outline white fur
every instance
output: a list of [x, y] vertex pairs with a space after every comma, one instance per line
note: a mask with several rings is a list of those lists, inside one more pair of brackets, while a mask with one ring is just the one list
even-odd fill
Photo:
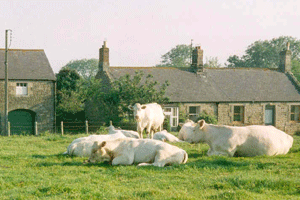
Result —
[[196, 138], [193, 134], [195, 126], [198, 124], [196, 123], [191, 120], [188, 120], [184, 123], [186, 124], [183, 124], [181, 129], [180, 129], [178, 137], [180, 141], [181, 140], [191, 143], [196, 143], [197, 141], [195, 140]]
[[67, 147], [67, 151], [62, 154], [67, 154], [71, 156], [86, 157], [90, 157], [91, 153], [92, 146], [96, 140], [97, 141], [101, 142], [103, 141], [110, 140], [118, 138], [127, 138], [121, 133], [114, 133], [116, 134], [104, 135], [91, 135], [86, 137], [78, 138], [72, 141], [72, 143]]
[[93, 163], [98, 162], [102, 162], [107, 161], [112, 162], [112, 165], [132, 165], [133, 163], [137, 163], [141, 166], [151, 165], [161, 167], [167, 165], [186, 163], [188, 156], [184, 150], [177, 147], [161, 141], [148, 139], [119, 138], [120, 139], [106, 141], [102, 142], [95, 142], [92, 149], [92, 153], [88, 161]]
[[127, 137], [134, 138], [138, 139], [139, 137], [139, 136], [138, 132], [130, 130], [127, 130], [117, 129], [112, 125], [111, 124], [108, 128], [108, 134], [114, 134], [118, 132], [121, 132], [123, 134]]
[[153, 139], [164, 141], [175, 142], [183, 142], [180, 140], [175, 136], [165, 130], [163, 130], [154, 134]]
[[141, 139], [143, 138], [143, 132], [145, 128], [148, 135], [152, 140], [153, 137], [153, 132], [156, 132], [157, 130], [161, 131], [164, 119], [164, 114], [162, 109], [160, 105], [156, 103], [146, 104], [142, 105], [138, 103], [137, 103], [132, 107], [128, 107], [134, 111], [134, 116], [137, 122], [137, 130], [139, 134]]
[[200, 120], [194, 128], [194, 132], [189, 135], [189, 137], [193, 137], [193, 142], [203, 142], [208, 144], [211, 148], [207, 151], [208, 156], [217, 155], [223, 155], [232, 156], [236, 153], [240, 156], [253, 156], [266, 155], [271, 156], [283, 154], [287, 154], [293, 143], [293, 137], [276, 128], [272, 126], [255, 125], [251, 126], [240, 127], [230, 126], [221, 126], [209, 124], [206, 124], [204, 120]]

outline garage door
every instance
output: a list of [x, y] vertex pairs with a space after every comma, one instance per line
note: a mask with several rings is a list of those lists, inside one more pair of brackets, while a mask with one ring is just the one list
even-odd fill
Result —
[[31, 111], [27, 110], [16, 110], [9, 112], [8, 119], [10, 123], [11, 129], [11, 135], [26, 134], [34, 134], [34, 129], [35, 113]]

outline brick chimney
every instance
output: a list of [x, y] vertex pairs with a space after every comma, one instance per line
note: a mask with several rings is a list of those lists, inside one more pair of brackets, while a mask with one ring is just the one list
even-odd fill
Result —
[[283, 73], [290, 72], [291, 72], [291, 55], [290, 44], [291, 43], [287, 42], [287, 46], [286, 49], [285, 49], [281, 52], [280, 53], [280, 62], [279, 67], [280, 71], [285, 72]]
[[196, 46], [193, 51], [192, 54], [192, 63], [191, 67], [192, 71], [196, 73], [203, 72], [203, 51], [200, 46]]
[[106, 43], [106, 42], [105, 40], [103, 44], [101, 49], [100, 47], [99, 54], [99, 71], [106, 71], [108, 70], [110, 65], [109, 62], [109, 48], [107, 48]]

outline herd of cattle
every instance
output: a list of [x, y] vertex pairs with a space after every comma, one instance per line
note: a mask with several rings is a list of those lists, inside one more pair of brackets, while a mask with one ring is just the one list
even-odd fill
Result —
[[[151, 165], [161, 167], [174, 164], [183, 164], [187, 162], [188, 156], [186, 151], [168, 143], [174, 142], [207, 143], [210, 148], [207, 153], [208, 156], [216, 155], [233, 156], [253, 156], [266, 155], [271, 156], [288, 153], [293, 143], [293, 137], [272, 126], [254, 125], [241, 127], [218, 125], [207, 124], [204, 120], [200, 120], [196, 123], [189, 120], [182, 126], [179, 132], [178, 138], [162, 129], [164, 118], [163, 110], [159, 104], [155, 103], [142, 105], [137, 102], [134, 106], [128, 107], [133, 111], [137, 124], [137, 132], [135, 131], [116, 129], [110, 124], [107, 135], [93, 135], [76, 139], [67, 147], [67, 151], [64, 153], [72, 156], [89, 157], [87, 161], [92, 163], [108, 161], [113, 165], [129, 165], [136, 163], [140, 166]], [[143, 139], [143, 132], [145, 128], [149, 139]]]

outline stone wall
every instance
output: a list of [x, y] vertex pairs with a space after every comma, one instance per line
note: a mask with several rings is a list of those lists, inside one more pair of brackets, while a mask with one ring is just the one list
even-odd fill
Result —
[[[36, 119], [35, 119], [38, 123], [39, 131], [53, 131], [55, 119], [55, 83], [52, 81], [10, 81], [8, 86], [9, 90], [9, 105], [8, 112], [18, 109], [23, 109], [31, 111], [36, 114]], [[0, 81], [0, 94], [1, 98], [0, 103], [0, 118], [1, 124], [0, 128], [2, 131], [4, 124], [4, 108], [5, 104], [4, 85], [4, 81]], [[28, 95], [24, 96], [16, 96], [16, 82], [28, 83]]]

